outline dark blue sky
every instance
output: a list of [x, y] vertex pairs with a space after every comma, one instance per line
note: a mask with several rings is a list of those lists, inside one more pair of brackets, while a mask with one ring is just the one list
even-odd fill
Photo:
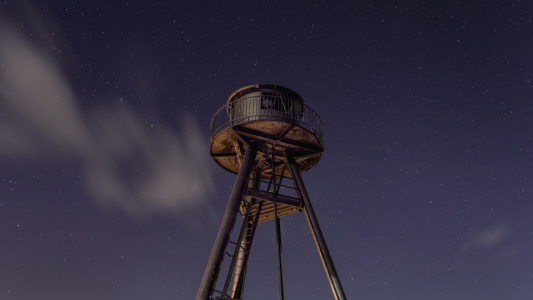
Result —
[[[468, 300], [531, 299], [533, 292], [533, 167], [531, 134], [533, 127], [533, 4], [529, 1], [405, 1], [393, 4], [388, 1], [260, 2], [156, 1], [2, 1], [0, 9], [0, 299], [87, 300], [193, 299], [196, 295], [235, 177], [212, 162], [208, 149], [210, 120], [235, 89], [255, 83], [275, 83], [294, 89], [323, 118], [326, 150], [318, 166], [303, 175], [348, 299], [425, 300]], [[293, 214], [282, 219], [287, 299], [334, 299], [303, 214]], [[274, 225], [271, 221], [259, 224], [244, 293], [245, 299], [275, 299], [277, 294]]]

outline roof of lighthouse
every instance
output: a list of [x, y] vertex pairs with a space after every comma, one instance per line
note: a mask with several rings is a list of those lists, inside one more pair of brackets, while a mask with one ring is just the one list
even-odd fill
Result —
[[266, 93], [280, 94], [288, 97], [294, 99], [303, 103], [303, 98], [299, 94], [292, 90], [286, 87], [278, 85], [270, 84], [254, 84], [256, 85], [251, 85], [243, 87], [239, 89], [232, 93], [228, 99], [227, 104], [247, 94], [259, 91]]

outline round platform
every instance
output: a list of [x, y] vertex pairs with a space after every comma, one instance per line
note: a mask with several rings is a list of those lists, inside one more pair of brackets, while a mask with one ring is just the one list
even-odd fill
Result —
[[301, 173], [310, 169], [318, 163], [324, 150], [323, 143], [323, 131], [322, 122], [314, 110], [304, 104], [303, 99], [295, 92], [287, 88], [275, 85], [252, 85], [238, 90], [231, 95], [227, 104], [216, 113], [211, 122], [211, 130], [210, 149], [212, 158], [223, 168], [233, 173], [238, 172], [245, 148], [252, 143], [256, 144], [258, 148], [258, 154], [255, 161], [254, 167], [262, 171], [262, 178], [269, 178], [273, 170], [279, 175], [290, 177], [285, 161], [284, 155], [285, 151], [291, 151], [295, 157], [298, 166]]

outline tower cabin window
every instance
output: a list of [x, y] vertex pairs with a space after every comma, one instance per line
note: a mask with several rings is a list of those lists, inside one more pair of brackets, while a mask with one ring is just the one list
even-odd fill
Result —
[[281, 95], [270, 93], [263, 93], [261, 97], [261, 109], [276, 109], [276, 102], [280, 102], [282, 98], [281, 99]]

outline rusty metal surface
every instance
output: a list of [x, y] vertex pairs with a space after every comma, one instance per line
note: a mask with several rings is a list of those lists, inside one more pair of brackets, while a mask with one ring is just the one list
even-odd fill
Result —
[[[293, 152], [297, 153], [296, 162], [302, 174], [318, 164], [321, 158], [323, 149], [315, 136], [306, 130], [297, 126], [277, 122], [267, 121], [263, 121], [240, 125], [243, 127], [252, 129], [267, 134], [262, 136], [247, 133], [237, 132], [230, 128], [227, 128], [219, 132], [211, 141], [211, 155], [217, 164], [229, 171], [236, 174], [239, 170], [242, 154], [239, 148], [239, 139], [237, 135], [242, 138], [251, 140], [260, 141], [262, 146], [258, 151], [255, 168], [263, 155], [269, 155], [270, 150], [276, 150], [282, 153], [288, 149]], [[284, 134], [285, 140], [276, 140], [270, 139], [265, 135], [268, 134], [275, 136], [284, 132], [290, 125], [291, 127]], [[285, 177], [289, 176], [288, 170], [285, 170]], [[316, 149], [309, 149], [308, 146], [314, 146]], [[265, 174], [263, 178], [269, 177], [271, 175]], [[293, 140], [301, 145], [292, 142]]]
[[[274, 202], [264, 201], [260, 214], [258, 222], [263, 222], [269, 220], [274, 219]], [[284, 216], [302, 211], [302, 208], [284, 204], [278, 203], [277, 208], [278, 217]], [[258, 204], [254, 204], [250, 213], [255, 214], [257, 211]]]

